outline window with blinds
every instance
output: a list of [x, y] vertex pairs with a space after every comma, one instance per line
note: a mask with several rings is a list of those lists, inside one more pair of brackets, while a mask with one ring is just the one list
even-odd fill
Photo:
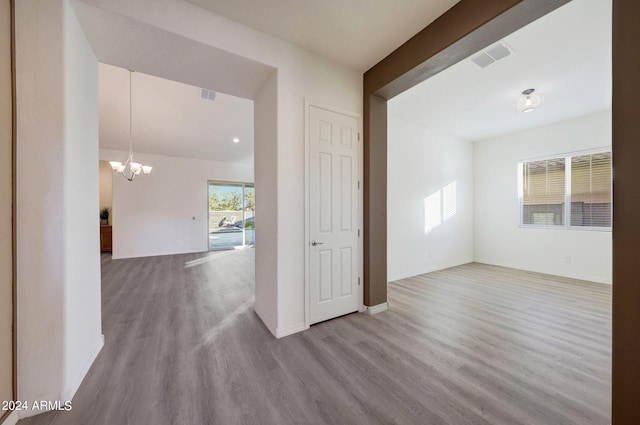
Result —
[[571, 190], [570, 194], [571, 210], [571, 226], [598, 227], [611, 227], [612, 221], [612, 158], [611, 151], [593, 154], [575, 156], [571, 157]]
[[520, 176], [520, 224], [526, 226], [578, 227], [583, 228], [611, 228], [612, 218], [612, 165], [611, 152], [596, 152], [598, 153], [575, 154], [540, 160], [524, 161], [519, 164]]
[[527, 162], [523, 163], [523, 168], [522, 224], [529, 225], [543, 225], [547, 226], [564, 225], [565, 181], [565, 158], [554, 158], [546, 160]]

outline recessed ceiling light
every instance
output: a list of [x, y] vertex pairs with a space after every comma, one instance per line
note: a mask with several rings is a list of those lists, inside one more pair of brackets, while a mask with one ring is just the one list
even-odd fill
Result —
[[239, 138], [235, 137], [237, 138], [233, 138], [233, 142], [235, 143], [239, 143], [240, 139], [239, 141]]

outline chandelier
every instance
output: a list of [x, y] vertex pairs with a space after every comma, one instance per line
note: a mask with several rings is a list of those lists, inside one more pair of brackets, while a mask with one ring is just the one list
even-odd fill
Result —
[[132, 138], [132, 75], [133, 71], [129, 69], [129, 144], [130, 146], [128, 158], [124, 164], [117, 161], [110, 161], [110, 164], [114, 172], [116, 172], [121, 175], [129, 181], [133, 181], [137, 175], [142, 174], [147, 175], [151, 173], [152, 167], [147, 165], [142, 165], [141, 163], [135, 162], [133, 157]]

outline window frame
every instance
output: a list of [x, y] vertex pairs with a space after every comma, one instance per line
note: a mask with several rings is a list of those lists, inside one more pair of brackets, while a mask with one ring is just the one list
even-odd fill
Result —
[[[571, 160], [572, 157], [602, 153], [612, 152], [611, 146], [557, 154], [519, 160], [517, 165], [518, 179], [518, 194], [517, 198], [518, 206], [518, 223], [520, 228], [535, 229], [570, 230], [611, 232], [613, 227], [585, 226], [577, 226], [571, 225]], [[563, 211], [564, 224], [560, 225], [547, 225], [527, 224], [523, 223], [524, 204], [523, 206], [524, 191], [523, 184], [524, 184], [523, 171], [524, 163], [563, 158], [565, 162], [565, 180], [564, 185], [565, 189]], [[613, 217], [613, 196], [611, 202], [611, 217]], [[612, 186], [613, 180], [613, 170], [610, 184]], [[611, 192], [613, 195], [613, 191], [611, 187]]]

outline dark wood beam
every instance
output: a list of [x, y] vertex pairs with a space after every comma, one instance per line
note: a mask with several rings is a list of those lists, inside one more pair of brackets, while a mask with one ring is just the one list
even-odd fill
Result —
[[613, 125], [613, 239], [613, 278], [612, 415], [613, 425], [625, 425], [640, 424], [640, 213], [640, 178], [638, 162], [640, 155], [640, 51], [637, 44], [640, 39], [640, 3], [636, 0], [613, 0], [613, 101], [612, 105]]
[[368, 112], [364, 130], [365, 135], [364, 164], [364, 259], [364, 305], [369, 306], [375, 306], [387, 302], [387, 281], [387, 183], [387, 101], [375, 95], [365, 96], [365, 107]]

